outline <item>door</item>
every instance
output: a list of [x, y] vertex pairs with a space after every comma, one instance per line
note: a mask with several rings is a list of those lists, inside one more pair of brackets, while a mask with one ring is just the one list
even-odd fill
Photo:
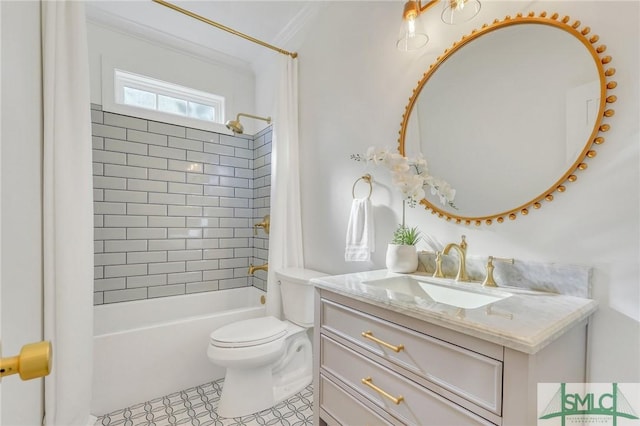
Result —
[[[42, 149], [40, 7], [40, 1], [0, 1], [0, 247], [0, 355], [9, 356], [17, 355], [25, 344], [39, 341], [43, 339], [42, 286], [42, 175], [41, 171]], [[43, 411], [43, 379], [21, 381], [17, 375], [6, 377], [0, 382], [0, 425], [41, 425]]]

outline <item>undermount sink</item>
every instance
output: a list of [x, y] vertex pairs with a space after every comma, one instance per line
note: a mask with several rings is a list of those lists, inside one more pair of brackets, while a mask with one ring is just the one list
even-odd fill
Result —
[[[480, 288], [476, 289], [472, 288], [461, 288], [461, 285], [454, 286], [432, 282], [425, 279], [412, 276], [397, 276], [367, 281], [363, 281], [362, 284], [385, 289], [395, 292], [457, 307], [467, 309], [475, 309], [510, 297], [512, 294], [498, 290]], [[462, 284], [471, 286], [477, 284]]]

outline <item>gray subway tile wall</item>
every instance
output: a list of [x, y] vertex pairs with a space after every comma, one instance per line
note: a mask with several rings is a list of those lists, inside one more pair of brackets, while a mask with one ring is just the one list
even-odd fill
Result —
[[253, 228], [270, 210], [271, 151], [272, 131], [268, 128], [254, 136], [230, 136], [102, 111], [99, 105], [91, 104], [94, 187], [94, 249], [95, 253], [94, 304], [113, 303], [227, 289], [252, 285], [266, 291], [266, 273], [258, 270], [253, 277], [248, 275], [249, 264], [260, 265], [268, 260], [268, 237], [263, 230]]

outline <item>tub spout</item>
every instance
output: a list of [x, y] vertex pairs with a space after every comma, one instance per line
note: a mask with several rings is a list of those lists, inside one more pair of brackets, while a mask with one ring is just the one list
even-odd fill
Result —
[[248, 274], [251, 275], [252, 275], [258, 270], [268, 271], [268, 263], [265, 263], [265, 264], [257, 266], [255, 266], [252, 264], [250, 264]]

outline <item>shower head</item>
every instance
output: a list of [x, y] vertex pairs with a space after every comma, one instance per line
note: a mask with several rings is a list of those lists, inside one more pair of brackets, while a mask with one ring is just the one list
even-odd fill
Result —
[[240, 122], [240, 116], [244, 116], [247, 117], [261, 120], [266, 121], [269, 125], [271, 122], [271, 117], [262, 117], [244, 113], [238, 113], [236, 119], [237, 120], [230, 120], [225, 123], [226, 127], [230, 130], [237, 134], [242, 134], [244, 130], [243, 126]]

